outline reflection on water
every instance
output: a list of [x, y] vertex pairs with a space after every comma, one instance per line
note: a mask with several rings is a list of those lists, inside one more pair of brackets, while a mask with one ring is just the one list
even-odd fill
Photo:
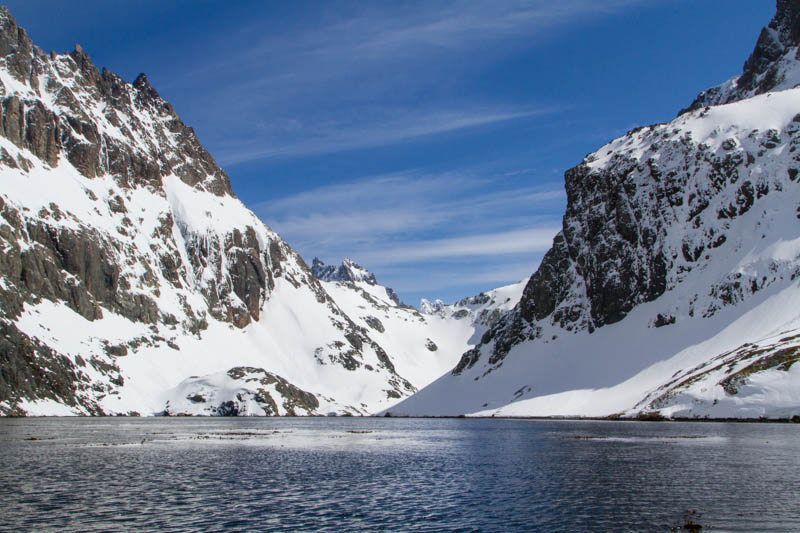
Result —
[[64, 529], [98, 531], [140, 529], [199, 530], [299, 530], [506, 531], [512, 530], [635, 531], [666, 531], [683, 523], [689, 511], [694, 521], [716, 531], [800, 531], [797, 503], [800, 483], [800, 426], [772, 424], [664, 423], [440, 419], [106, 419], [0, 419], [0, 495], [0, 531]]

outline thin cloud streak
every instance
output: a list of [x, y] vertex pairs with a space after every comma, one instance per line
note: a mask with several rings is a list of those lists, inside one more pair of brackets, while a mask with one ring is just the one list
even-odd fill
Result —
[[[532, 0], [509, 3], [475, 2], [423, 2], [397, 5], [341, 2], [308, 13], [301, 24], [281, 28], [264, 19], [218, 43], [218, 58], [175, 77], [184, 81], [174, 89], [187, 92], [200, 122], [209, 123], [201, 129], [217, 136], [210, 141], [221, 164], [231, 166], [261, 159], [296, 159], [426, 140], [435, 136], [537, 117], [562, 110], [559, 103], [512, 101], [464, 92], [467, 80], [496, 57], [540, 39], [565, 26], [574, 25], [638, 4], [644, 0], [560, 0]], [[203, 92], [187, 91], [199, 85], [208, 88]], [[224, 112], [215, 111], [225, 101]]]
[[[555, 113], [557, 108], [543, 108], [534, 110], [458, 111], [451, 112], [410, 110], [391, 113], [402, 116], [381, 121], [351, 123], [337, 122], [321, 127], [304, 128], [300, 131], [281, 131], [279, 140], [265, 144], [263, 138], [245, 143], [237, 142], [235, 147], [230, 148], [223, 146], [218, 150], [220, 163], [229, 166], [255, 160], [271, 158], [293, 158], [337, 153], [384, 146], [516, 120]], [[299, 133], [303, 133], [297, 139], [290, 139]]]
[[554, 226], [554, 219], [559, 220], [565, 195], [563, 189], [543, 189], [539, 187], [502, 189], [502, 181], [475, 177], [454, 172], [432, 175], [413, 172], [381, 176], [315, 188], [291, 196], [257, 204], [253, 209], [274, 229], [303, 251], [314, 247], [313, 253], [323, 255], [335, 249], [362, 259], [371, 246], [397, 245], [410, 238], [410, 234], [434, 231], [446, 237], [482, 233], [507, 232], [521, 227]]
[[359, 259], [366, 264], [378, 266], [419, 262], [423, 261], [470, 257], [493, 256], [531, 252], [543, 252], [551, 247], [554, 235], [562, 228], [554, 226], [541, 228], [525, 229], [499, 233], [476, 235], [467, 235], [461, 237], [404, 243], [400, 245], [364, 252]]
[[331, 13], [312, 21], [310, 28], [294, 29], [283, 34], [265, 33], [261, 21], [239, 32], [248, 39], [255, 35], [260, 36], [256, 44], [242, 48], [235, 54], [187, 72], [183, 76], [194, 76], [218, 72], [222, 69], [238, 70], [265, 61], [276, 74], [244, 82], [252, 87], [263, 88], [282, 79], [302, 83], [332, 74], [345, 77], [369, 62], [384, 63], [395, 58], [422, 63], [431, 55], [418, 55], [420, 49], [430, 52], [439, 49], [445, 52], [469, 50], [473, 48], [492, 49], [486, 44], [518, 35], [529, 39], [539, 34], [580, 20], [613, 13], [636, 4], [641, 4], [645, 0], [559, 0], [534, 0], [511, 3], [473, 2], [424, 2], [386, 9], [379, 4], [360, 4], [360, 12], [347, 11], [342, 17]]
[[[518, 203], [531, 203], [565, 199], [564, 189], [544, 189], [537, 187], [497, 190], [501, 184], [495, 180], [471, 176], [467, 173], [449, 172], [434, 174], [411, 170], [407, 171], [369, 177], [349, 182], [323, 186], [285, 197], [258, 203], [253, 207], [258, 211], [325, 211], [345, 209], [350, 207], [362, 209], [366, 206], [393, 206], [405, 201], [412, 201], [422, 205], [433, 203], [449, 211], [475, 210], [476, 206], [484, 208], [493, 208], [499, 205], [507, 206], [509, 202]], [[457, 194], [466, 195], [473, 192], [480, 192], [480, 196], [471, 196], [461, 199], [456, 199]], [[445, 204], [441, 204], [438, 194], [449, 199]], [[489, 187], [492, 191], [486, 192], [478, 189]]]
[[472, 177], [460, 173], [450, 172], [431, 174], [416, 170], [367, 177], [349, 182], [321, 186], [285, 197], [271, 200], [257, 204], [254, 209], [269, 212], [284, 212], [339, 211], [373, 206], [383, 208], [394, 206], [403, 202], [415, 202], [427, 198], [448, 194], [454, 190], [469, 191], [486, 184], [486, 180]]
[[324, 186], [258, 204], [255, 211], [309, 260], [315, 255], [332, 264], [348, 255], [375, 272], [380, 281], [406, 294], [434, 291], [434, 297], [457, 287], [496, 286], [516, 282], [532, 274], [559, 229], [565, 195], [563, 189], [536, 187], [518, 187], [504, 188], [507, 178], [504, 174], [481, 176], [463, 172], [425, 173], [421, 171], [407, 171]]

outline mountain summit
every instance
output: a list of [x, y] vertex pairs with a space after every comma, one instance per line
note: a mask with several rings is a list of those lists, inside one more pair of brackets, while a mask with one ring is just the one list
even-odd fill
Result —
[[345, 258], [343, 262], [338, 267], [331, 265], [327, 265], [319, 259], [315, 257], [312, 263], [312, 272], [316, 278], [325, 281], [355, 281], [364, 282], [371, 285], [376, 285], [377, 281], [374, 274], [357, 264], [349, 258]]

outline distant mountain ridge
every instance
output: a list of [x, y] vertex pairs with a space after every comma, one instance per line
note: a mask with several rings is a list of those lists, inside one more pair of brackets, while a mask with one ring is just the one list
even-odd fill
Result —
[[319, 279], [323, 281], [362, 281], [372, 285], [378, 284], [374, 274], [365, 269], [353, 261], [349, 258], [345, 258], [340, 266], [327, 265], [319, 259], [315, 257], [312, 263], [312, 273]]

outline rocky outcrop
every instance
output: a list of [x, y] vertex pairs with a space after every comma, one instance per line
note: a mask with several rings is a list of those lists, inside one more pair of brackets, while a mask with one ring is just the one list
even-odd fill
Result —
[[[321, 260], [315, 257], [312, 262], [311, 270], [314, 277], [321, 281], [351, 283], [362, 282], [372, 286], [378, 285], [375, 275], [349, 258], [345, 258], [339, 266], [327, 265]], [[392, 288], [386, 287], [385, 290], [388, 297], [397, 305], [403, 305], [398, 296]]]
[[[103, 414], [102, 409], [83, 393], [92, 385], [87, 377], [70, 358], [56, 352], [49, 347], [23, 333], [12, 323], [0, 320], [0, 399], [31, 398], [50, 400], [72, 407], [82, 407], [92, 414]], [[18, 405], [10, 405], [6, 407], [0, 406], [0, 415], [10, 416], [26, 414]]]
[[[0, 85], [2, 115], [0, 130], [4, 136], [18, 146], [25, 148], [51, 166], [57, 166], [59, 157], [65, 157], [86, 177], [92, 178], [102, 174], [113, 174], [120, 183], [131, 185], [142, 183], [158, 187], [161, 177], [174, 174], [190, 185], [202, 188], [216, 195], [232, 195], [229, 179], [199, 142], [192, 129], [183, 123], [172, 108], [149, 84], [145, 75], [141, 74], [132, 85], [107, 70], [99, 71], [79, 45], [69, 55], [48, 55], [31, 43], [24, 30], [18, 27], [6, 8], [0, 8], [0, 57], [6, 69], [18, 82], [29, 85], [34, 92], [51, 94], [55, 101], [57, 109], [47, 109], [40, 100], [19, 95], [9, 95], [9, 89]], [[103, 119], [100, 124], [83, 109], [88, 98], [105, 109]]]
[[217, 416], [291, 416], [314, 415], [321, 404], [314, 394], [303, 390], [290, 383], [285, 379], [261, 368], [249, 367], [233, 367], [225, 373], [203, 378], [190, 378], [179, 386], [163, 414], [170, 416], [212, 415]]

